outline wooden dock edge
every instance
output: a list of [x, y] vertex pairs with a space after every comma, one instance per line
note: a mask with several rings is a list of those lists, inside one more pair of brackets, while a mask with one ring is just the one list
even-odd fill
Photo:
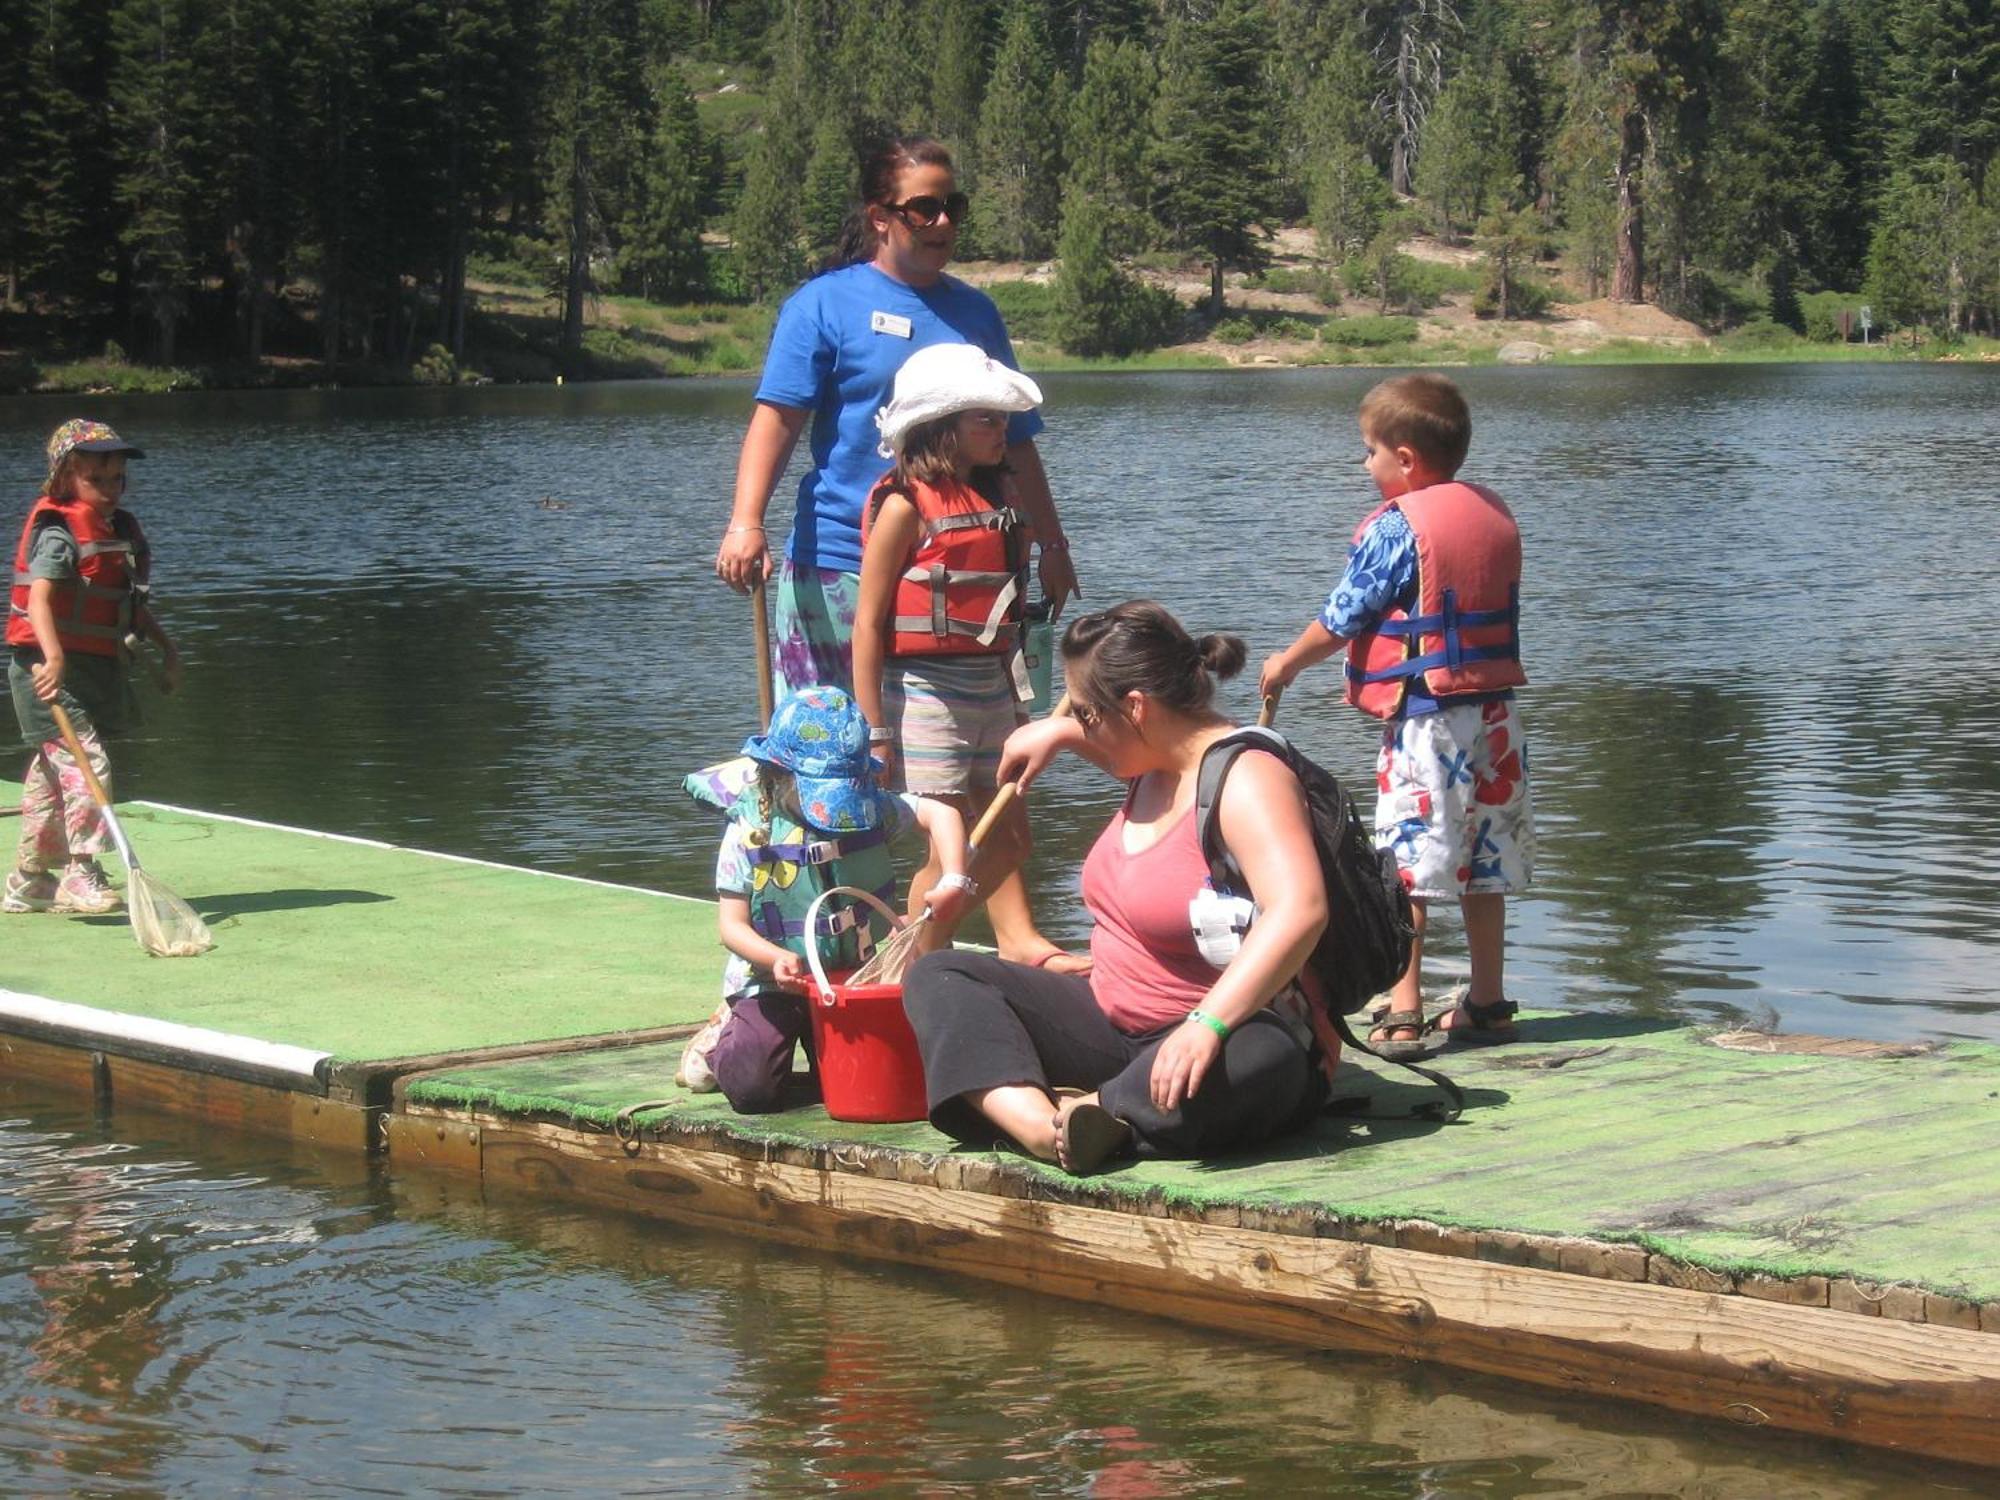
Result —
[[[1679, 1286], [1640, 1274], [1616, 1280], [1585, 1264], [1556, 1269], [1341, 1236], [1341, 1222], [1283, 1223], [1250, 1209], [1175, 1215], [1163, 1204], [1097, 1207], [1042, 1179], [979, 1159], [858, 1148], [768, 1148], [712, 1130], [675, 1132], [632, 1142], [566, 1125], [404, 1103], [383, 1119], [391, 1162], [473, 1175], [497, 1193], [569, 1199], [783, 1243], [953, 1271], [1036, 1291], [1319, 1348], [1358, 1350], [1424, 1360], [1560, 1390], [1649, 1404], [1725, 1422], [1793, 1431], [1965, 1464], [2000, 1468], [2000, 1330], [1912, 1322], [1829, 1306]], [[1577, 1251], [1643, 1250], [1576, 1242]]]
[[129, 1108], [194, 1118], [225, 1132], [284, 1137], [368, 1156], [387, 1147], [380, 1127], [399, 1079], [431, 1070], [590, 1050], [603, 1050], [648, 1044], [693, 1034], [698, 1022], [663, 1027], [367, 1062], [335, 1062], [322, 1083], [263, 1075], [218, 1064], [211, 1058], [102, 1039], [37, 1035], [29, 1027], [0, 1028], [0, 1071], [92, 1099], [99, 1109]]

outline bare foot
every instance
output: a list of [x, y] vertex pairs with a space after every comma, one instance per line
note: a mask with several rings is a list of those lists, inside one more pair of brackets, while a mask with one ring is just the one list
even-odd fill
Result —
[[1055, 1118], [1055, 1159], [1062, 1168], [1073, 1175], [1087, 1175], [1095, 1172], [1108, 1160], [1129, 1150], [1133, 1140], [1133, 1128], [1103, 1108], [1095, 1093], [1073, 1098], [1063, 1098]]

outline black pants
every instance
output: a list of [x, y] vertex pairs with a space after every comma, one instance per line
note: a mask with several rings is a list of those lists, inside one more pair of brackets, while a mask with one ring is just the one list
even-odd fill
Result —
[[1232, 1032], [1197, 1093], [1169, 1112], [1157, 1109], [1150, 1098], [1150, 1077], [1156, 1052], [1173, 1027], [1133, 1036], [1114, 1028], [1094, 998], [1088, 977], [1052, 973], [986, 955], [947, 950], [922, 957], [905, 978], [904, 1004], [923, 1053], [931, 1123], [959, 1140], [986, 1141], [997, 1135], [993, 1125], [968, 1104], [964, 1095], [1008, 1084], [1096, 1089], [1105, 1108], [1133, 1127], [1140, 1156], [1200, 1158], [1270, 1138], [1308, 1123], [1325, 1100], [1324, 1078], [1314, 1061], [1277, 1017], [1262, 1011]]

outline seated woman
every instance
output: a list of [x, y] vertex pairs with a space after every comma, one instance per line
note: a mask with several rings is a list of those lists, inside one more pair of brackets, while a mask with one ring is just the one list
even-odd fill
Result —
[[1302, 1004], [1290, 987], [1327, 921], [1326, 896], [1302, 789], [1287, 764], [1269, 752], [1246, 751], [1224, 782], [1217, 810], [1221, 838], [1247, 879], [1260, 913], [1226, 968], [1212, 967], [1198, 949], [1188, 909], [1208, 876], [1196, 833], [1196, 783], [1203, 752], [1233, 726], [1210, 707], [1215, 681], [1241, 669], [1245, 645], [1233, 635], [1192, 637], [1168, 611], [1152, 601], [1132, 601], [1075, 620], [1062, 643], [1073, 716], [1030, 723], [1009, 736], [999, 779], [1032, 779], [1060, 750], [1070, 749], [1128, 783], [1128, 796], [1084, 862], [1081, 894], [1094, 922], [1089, 975], [1055, 973], [981, 954], [945, 951], [923, 957], [905, 980], [905, 1006], [922, 1048], [932, 1124], [956, 1138], [991, 1140], [996, 1132], [1073, 1173], [1089, 1173], [1116, 1155], [1199, 1157], [1254, 1143], [1304, 1125], [1323, 1103], [1326, 1087]]

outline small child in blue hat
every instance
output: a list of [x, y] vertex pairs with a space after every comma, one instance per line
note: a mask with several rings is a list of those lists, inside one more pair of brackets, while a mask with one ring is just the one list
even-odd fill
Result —
[[797, 1045], [809, 1037], [807, 941], [829, 975], [855, 970], [892, 931], [891, 919], [865, 901], [840, 893], [813, 907], [817, 896], [838, 886], [857, 887], [896, 910], [896, 880], [888, 846], [914, 824], [931, 840], [930, 865], [944, 872], [924, 898], [938, 921], [948, 925], [961, 917], [977, 891], [967, 872], [965, 821], [954, 807], [932, 799], [886, 792], [877, 783], [883, 764], [869, 755], [867, 723], [846, 692], [833, 686], [808, 686], [781, 701], [766, 732], [746, 740], [741, 758], [687, 776], [688, 793], [731, 817], [717, 857], [720, 938], [730, 955], [723, 974], [724, 1004], [685, 1050], [677, 1081], [699, 1093], [719, 1088], [740, 1113], [770, 1112], [780, 1107]]

